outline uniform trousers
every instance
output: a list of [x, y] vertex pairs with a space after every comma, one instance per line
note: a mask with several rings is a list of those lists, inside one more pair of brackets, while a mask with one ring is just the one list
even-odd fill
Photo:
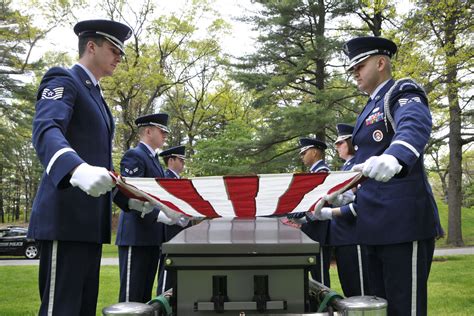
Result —
[[310, 272], [313, 279], [318, 282], [325, 285], [325, 286], [330, 287], [330, 277], [329, 272], [331, 256], [331, 246], [320, 246], [320, 252], [316, 254], [316, 258], [317, 264], [310, 268]]
[[386, 298], [388, 302], [388, 316], [427, 315], [427, 283], [430, 271], [435, 245], [434, 238], [429, 239], [390, 245], [371, 245], [367, 246], [368, 258], [369, 280], [369, 287], [373, 294], [379, 297]]
[[341, 246], [333, 246], [337, 265], [338, 275], [343, 292], [346, 297], [366, 295], [370, 295], [370, 291], [368, 289], [368, 274], [367, 251], [364, 245], [345, 245]]
[[99, 280], [100, 263], [102, 252], [102, 245], [94, 243], [66, 241], [55, 241], [45, 240], [39, 241], [40, 247], [39, 282], [39, 287], [41, 303], [39, 315], [72, 315], [70, 316], [79, 315], [83, 316], [96, 315]]
[[157, 273], [158, 262], [160, 257], [160, 246], [119, 246], [120, 287], [119, 298], [119, 302], [140, 302], [145, 303], [151, 300], [151, 298], [155, 277]]
[[[174, 287], [174, 276], [166, 271], [164, 267], [164, 262], [166, 258], [165, 254], [161, 254], [159, 266], [158, 278], [157, 295], [161, 294], [167, 290]], [[191, 226], [191, 223], [184, 227], [177, 225], [164, 225], [165, 242], [169, 241], [173, 238], [179, 233], [183, 230]]]

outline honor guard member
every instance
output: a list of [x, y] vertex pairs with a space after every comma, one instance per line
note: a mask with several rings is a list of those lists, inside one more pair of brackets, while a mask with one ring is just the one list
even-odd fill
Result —
[[[160, 256], [160, 248], [164, 238], [164, 228], [162, 223], [157, 222], [159, 210], [150, 206], [144, 213], [136, 212], [124, 208], [120, 214], [116, 240], [119, 250], [120, 283], [119, 302], [148, 302], [151, 298], [152, 290]], [[128, 150], [122, 158], [120, 165], [122, 177], [165, 177], [164, 171], [159, 161], [156, 150], [162, 147], [166, 140], [169, 130], [167, 126], [168, 122], [168, 115], [163, 113], [140, 116], [135, 120], [138, 130], [140, 142], [136, 147]], [[121, 203], [133, 208], [134, 199], [130, 199], [128, 203]]]
[[111, 76], [124, 55], [124, 41], [131, 36], [131, 29], [122, 23], [106, 20], [86, 20], [76, 24], [73, 29], [79, 39], [79, 62], [69, 69], [57, 67], [51, 68], [43, 77], [38, 90], [35, 115], [33, 120], [32, 141], [40, 161], [45, 169], [33, 205], [27, 237], [37, 240], [40, 244], [39, 285], [41, 304], [38, 315], [95, 315], [96, 311], [102, 243], [110, 243], [111, 227], [111, 191], [114, 185], [108, 170], [112, 170], [112, 143], [114, 131], [114, 121], [110, 111], [102, 96], [98, 83], [102, 77]]
[[344, 46], [344, 51], [350, 60], [348, 68], [356, 81], [359, 89], [371, 96], [358, 118], [354, 129], [352, 141], [356, 149], [354, 170], [361, 171], [367, 178], [356, 191], [357, 213], [356, 231], [359, 242], [367, 245], [369, 277], [369, 287], [373, 295], [388, 299], [388, 315], [427, 315], [427, 283], [435, 245], [434, 240], [437, 235], [442, 234], [436, 204], [424, 168], [424, 148], [429, 139], [432, 126], [432, 121], [426, 94], [417, 83], [409, 79], [393, 81], [391, 71], [391, 58], [397, 51], [397, 45], [390, 40], [378, 37], [360, 37], [349, 40]]
[[[313, 279], [329, 287], [330, 287], [329, 266], [330, 268], [330, 249], [327, 238], [329, 223], [328, 221], [308, 221], [301, 225], [301, 230], [305, 233], [312, 239], [320, 243], [320, 253], [316, 254], [317, 260], [317, 265], [310, 270]], [[317, 139], [309, 138], [300, 138], [300, 156], [305, 166], [309, 167], [311, 173], [322, 172], [329, 172], [329, 168], [323, 159], [324, 152], [327, 147], [325, 143]]]
[[[165, 172], [165, 177], [173, 179], [181, 179], [180, 173], [184, 170], [185, 162], [185, 146], [176, 146], [163, 151], [159, 155], [164, 161], [167, 168]], [[169, 241], [181, 231], [186, 227], [179, 225], [167, 225], [165, 228], [165, 241]]]
[[[177, 146], [165, 150], [160, 153], [159, 156], [162, 157], [167, 167], [165, 171], [165, 177], [172, 179], [181, 179], [180, 173], [184, 170], [185, 162], [185, 146]], [[173, 280], [167, 275], [166, 271], [162, 268], [165, 256], [162, 253], [160, 261], [159, 277], [158, 281], [157, 294], [158, 295], [172, 287]], [[169, 241], [181, 231], [191, 225], [188, 221], [187, 225], [180, 224], [170, 225], [165, 225], [164, 229], [164, 233], [165, 237], [164, 242]]]
[[[329, 201], [333, 208], [329, 207], [322, 208], [320, 213], [315, 215], [316, 220], [330, 220], [329, 239], [329, 244], [333, 248], [337, 264], [337, 269], [340, 282], [343, 292], [346, 297], [368, 295], [368, 284], [367, 257], [365, 246], [357, 244], [356, 231], [356, 222], [357, 214], [355, 211], [354, 200], [355, 196], [352, 190], [350, 190], [337, 196], [334, 201]], [[343, 171], [349, 171], [354, 165], [354, 157], [355, 151], [351, 141], [354, 126], [347, 124], [337, 124], [337, 128], [338, 136], [335, 142], [335, 146], [339, 156], [345, 162], [341, 169]]]

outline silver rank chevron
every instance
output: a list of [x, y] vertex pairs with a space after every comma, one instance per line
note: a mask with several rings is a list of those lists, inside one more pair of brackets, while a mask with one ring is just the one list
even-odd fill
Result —
[[60, 99], [63, 97], [64, 87], [58, 87], [53, 89], [45, 88], [42, 93], [41, 99], [59, 100]]

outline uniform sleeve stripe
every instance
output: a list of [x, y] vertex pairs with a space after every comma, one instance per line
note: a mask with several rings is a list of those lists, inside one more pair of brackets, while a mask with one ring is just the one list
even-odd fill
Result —
[[416, 149], [415, 147], [408, 143], [404, 141], [400, 140], [396, 140], [391, 143], [391, 145], [395, 144], [399, 144], [406, 147], [407, 148], [415, 154], [417, 158], [421, 155], [420, 154]]
[[353, 206], [353, 203], [351, 203], [350, 202], [349, 207], [355, 218], [356, 216], [357, 218], [357, 214]]
[[72, 148], [62, 148], [55, 153], [50, 160], [46, 169], [46, 173], [49, 175], [51, 169], [56, 160], [63, 154], [70, 151], [75, 152]]

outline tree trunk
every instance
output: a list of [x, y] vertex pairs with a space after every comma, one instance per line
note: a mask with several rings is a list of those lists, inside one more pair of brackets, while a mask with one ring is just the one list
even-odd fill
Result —
[[3, 182], [3, 166], [0, 165], [0, 223], [5, 223], [4, 200], [4, 192], [3, 187], [4, 189]]
[[455, 21], [451, 14], [446, 21], [446, 47], [447, 94], [449, 105], [449, 156], [450, 160], [448, 170], [449, 174], [448, 191], [448, 228], [447, 243], [456, 246], [463, 246], [461, 223], [462, 187], [461, 188], [462, 178], [462, 149], [461, 126], [461, 110], [459, 104], [457, 83], [457, 75], [456, 64], [451, 62], [456, 53], [455, 48], [455, 37], [454, 33]]

